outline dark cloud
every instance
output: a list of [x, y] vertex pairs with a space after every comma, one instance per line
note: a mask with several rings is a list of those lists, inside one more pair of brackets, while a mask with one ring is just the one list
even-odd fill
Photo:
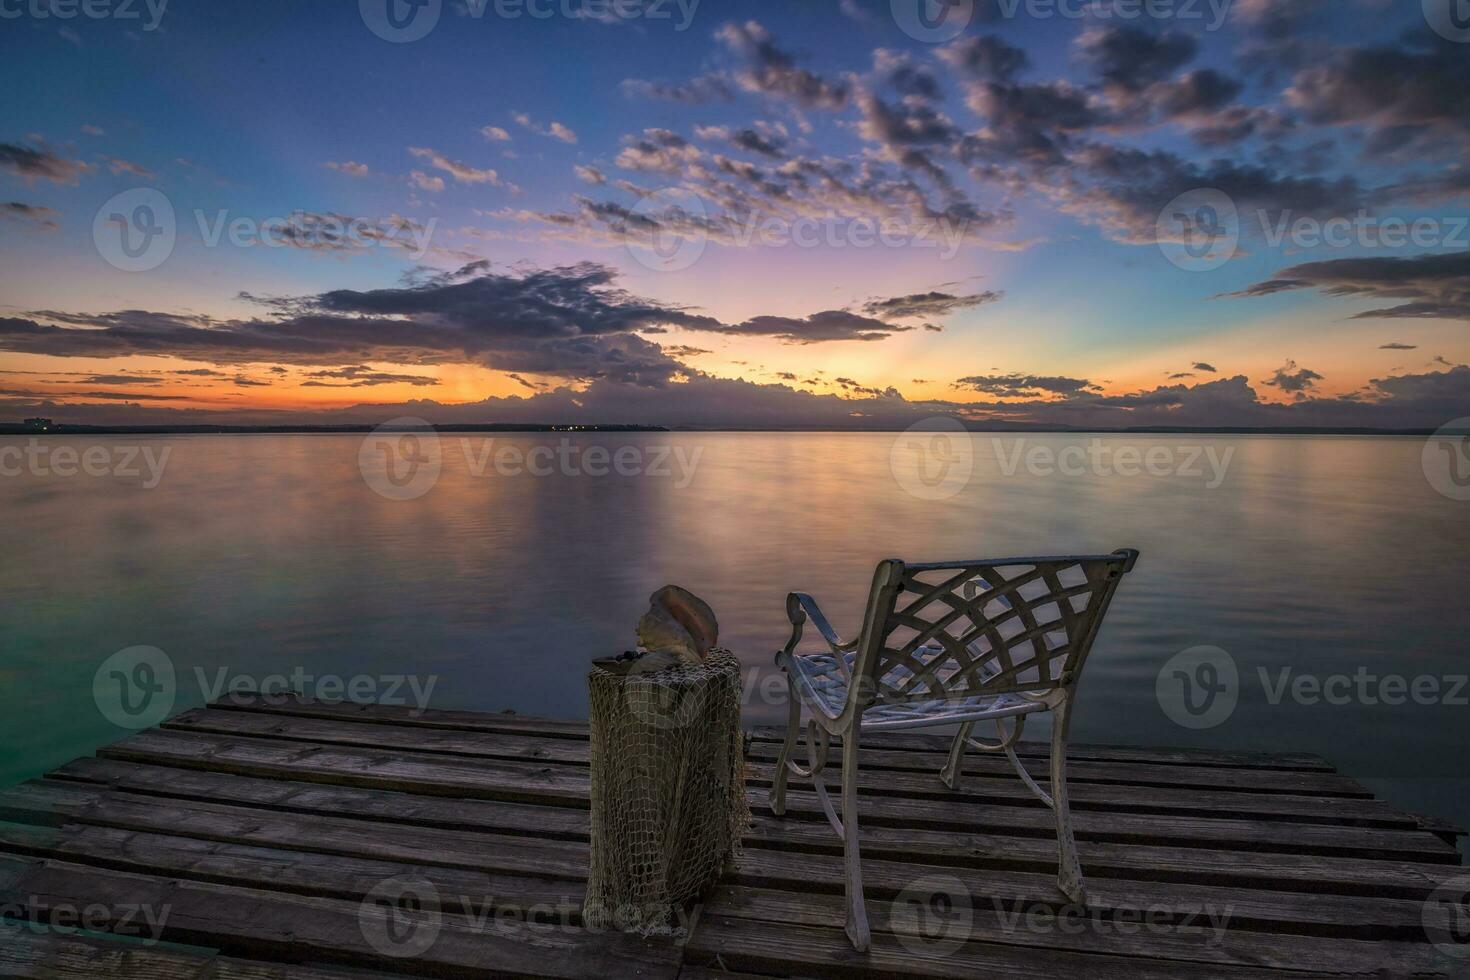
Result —
[[1288, 360], [1284, 366], [1276, 370], [1271, 378], [1264, 382], [1268, 386], [1275, 387], [1298, 398], [1304, 398], [1316, 386], [1316, 382], [1323, 380], [1323, 376], [1316, 372], [1297, 365], [1295, 361]]
[[1105, 84], [1133, 93], [1164, 79], [1194, 58], [1199, 45], [1192, 35], [1170, 30], [1156, 33], [1136, 27], [1108, 25], [1089, 29], [1078, 38], [1077, 44], [1080, 54]]
[[722, 140], [740, 149], [773, 159], [781, 159], [785, 157], [785, 150], [788, 140], [784, 125], [780, 127], [764, 125], [759, 132], [754, 128], [733, 129], [723, 126], [706, 126], [697, 128], [696, 135], [705, 140]]
[[1331, 260], [1301, 264], [1280, 271], [1275, 278], [1257, 283], [1232, 296], [1260, 296], [1301, 289], [1317, 289], [1330, 296], [1361, 297], [1378, 302], [1405, 301], [1361, 312], [1355, 318], [1373, 317], [1470, 319], [1470, 251], [1406, 257], [1369, 257]]
[[1377, 349], [1384, 350], [1391, 350], [1400, 351], [1417, 349], [1417, 345], [1412, 345], [1394, 342], [1390, 342], [1382, 345]]
[[967, 309], [998, 301], [1005, 295], [1001, 291], [988, 291], [966, 296], [961, 296], [935, 291], [869, 301], [863, 308], [867, 314], [884, 319], [900, 319], [922, 317], [943, 317], [962, 309]]
[[830, 341], [852, 340], [869, 341], [881, 340], [894, 333], [908, 331], [912, 328], [841, 310], [829, 310], [798, 318], [767, 315], [755, 317], [739, 324], [718, 328], [718, 332], [758, 336], [773, 336], [791, 343], [803, 344]]
[[940, 50], [939, 57], [964, 76], [977, 81], [1007, 84], [1012, 83], [1017, 75], [1029, 67], [1029, 58], [1025, 51], [993, 36], [975, 36], [960, 40]]
[[769, 31], [756, 21], [750, 20], [743, 24], [729, 23], [719, 29], [715, 35], [741, 63], [734, 77], [740, 87], [750, 92], [787, 98], [804, 107], [835, 109], [844, 107], [851, 91], [846, 82], [826, 80], [806, 69], [798, 67], [794, 56], [780, 48]]
[[0, 219], [28, 225], [47, 231], [53, 231], [59, 228], [58, 218], [60, 213], [49, 207], [27, 204], [20, 202], [13, 201], [6, 203], [0, 203]]
[[1470, 89], [1470, 60], [1462, 45], [1437, 41], [1422, 50], [1385, 46], [1354, 48], [1339, 52], [1327, 63], [1308, 66], [1296, 75], [1286, 96], [1310, 123], [1335, 125], [1358, 124], [1366, 126], [1369, 134], [1365, 150], [1371, 154], [1389, 154], [1401, 151], [1444, 150], [1461, 154], [1470, 148], [1470, 100], [1464, 97]]
[[[417, 386], [434, 386], [440, 383], [438, 379], [431, 376], [404, 374], [378, 371], [361, 365], [355, 365], [336, 369], [310, 372], [307, 377], [314, 380], [303, 382], [303, 386], [344, 387], [360, 387], [399, 383]], [[322, 379], [339, 379], [342, 383], [333, 383]]]
[[940, 99], [942, 94], [938, 79], [928, 66], [916, 61], [908, 54], [895, 52], [885, 49], [878, 49], [874, 54], [874, 70], [881, 82], [891, 87], [904, 97], [932, 101]]
[[1193, 365], [1194, 370], [1212, 373], [1217, 373], [1217, 369], [1212, 365], [1206, 362], [1195, 362]]
[[1036, 376], [1014, 373], [1003, 375], [988, 375], [964, 377], [954, 382], [954, 386], [1002, 397], [1015, 397], [1032, 398], [1046, 394], [1052, 394], [1070, 397], [1091, 391], [1101, 390], [1096, 384], [1087, 380], [1053, 376]]
[[727, 79], [717, 75], [707, 75], [677, 83], [629, 79], [622, 82], [622, 89], [626, 95], [695, 105], [734, 98], [734, 89]]
[[59, 184], [75, 184], [81, 176], [92, 171], [92, 166], [82, 161], [66, 159], [43, 145], [31, 146], [0, 142], [0, 171], [12, 174], [28, 181], [44, 180]]

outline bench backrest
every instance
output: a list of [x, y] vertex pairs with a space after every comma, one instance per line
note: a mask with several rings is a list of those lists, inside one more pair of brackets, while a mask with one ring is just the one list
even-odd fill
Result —
[[881, 561], [875, 573], [855, 665], [861, 699], [868, 704], [939, 700], [1014, 692], [1042, 693], [1075, 684], [1121, 577], [1133, 568], [1139, 552], [1127, 548], [1107, 555], [990, 559], [956, 563], [906, 564], [897, 560]]

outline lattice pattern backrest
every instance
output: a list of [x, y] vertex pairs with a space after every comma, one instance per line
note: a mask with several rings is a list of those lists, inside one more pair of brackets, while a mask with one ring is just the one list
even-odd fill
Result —
[[1017, 691], [1044, 692], [1075, 681], [1120, 576], [1132, 567], [1136, 551], [1103, 556], [1013, 559], [930, 565], [889, 564], [892, 601], [869, 650], [870, 684], [878, 703], [935, 700]]

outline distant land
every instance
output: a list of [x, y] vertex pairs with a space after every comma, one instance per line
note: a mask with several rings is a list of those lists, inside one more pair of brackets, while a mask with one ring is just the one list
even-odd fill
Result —
[[[0, 435], [101, 435], [350, 434], [376, 432], [380, 427], [372, 424], [304, 425], [92, 425], [72, 423], [50, 423], [43, 427], [26, 423], [0, 423]], [[1319, 427], [1183, 427], [1149, 426], [1112, 428], [1067, 427], [969, 423], [966, 427], [971, 432], [1109, 434], [1360, 435], [1427, 437], [1439, 430], [1430, 428]], [[446, 433], [591, 432], [896, 432], [908, 431], [895, 426], [834, 428], [824, 427], [699, 427], [616, 424], [451, 423], [414, 427], [396, 427], [388, 431], [433, 431]]]

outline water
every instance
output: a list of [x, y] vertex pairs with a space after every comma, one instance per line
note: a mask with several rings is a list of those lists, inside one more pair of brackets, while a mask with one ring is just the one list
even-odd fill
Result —
[[[1101, 450], [1166, 448], [1177, 464], [1197, 448], [1233, 454], [1217, 488], [1205, 457], [1187, 474], [1123, 476], [1102, 465], [1077, 476], [1010, 468], [1020, 436], [973, 436], [973, 475], [956, 497], [934, 501], [906, 492], [892, 472], [890, 434], [573, 434], [568, 449], [635, 447], [641, 475], [499, 475], [480, 435], [442, 437], [438, 483], [416, 500], [389, 500], [367, 485], [359, 461], [362, 436], [302, 435], [47, 438], [42, 446], [105, 447], [114, 463], [127, 446], [169, 455], [156, 487], [141, 460], [136, 475], [0, 475], [5, 544], [0, 580], [0, 785], [33, 776], [126, 734], [98, 711], [92, 680], [106, 657], [137, 644], [162, 649], [177, 667], [176, 711], [203, 703], [217, 683], [276, 675], [360, 679], [382, 697], [396, 674], [433, 684], [431, 705], [584, 718], [587, 660], [626, 649], [652, 589], [674, 581], [707, 598], [719, 614], [725, 640], [749, 666], [749, 723], [784, 719], [779, 699], [765, 694], [772, 653], [787, 637], [783, 595], [795, 588], [816, 594], [840, 632], [854, 631], [875, 562], [888, 555], [923, 560], [1140, 548], [1144, 557], [1122, 586], [1083, 679], [1075, 737], [1084, 741], [1318, 752], [1400, 805], [1470, 823], [1470, 710], [1454, 679], [1468, 673], [1465, 637], [1470, 634], [1468, 505], [1440, 496], [1421, 470], [1419, 438], [1178, 436], [1101, 437]], [[1240, 704], [1218, 727], [1193, 731], [1171, 721], [1155, 693], [1160, 667], [1176, 653], [1203, 644], [1228, 650], [1241, 672]], [[1371, 696], [1384, 676], [1440, 678], [1439, 704], [1371, 704], [1354, 688], [1343, 705], [1273, 698], [1284, 668], [1318, 677], [1366, 673]], [[491, 450], [557, 449], [561, 435], [497, 436]], [[1023, 454], [1087, 446], [1091, 436], [1025, 436]], [[0, 436], [0, 451], [28, 440]]]

